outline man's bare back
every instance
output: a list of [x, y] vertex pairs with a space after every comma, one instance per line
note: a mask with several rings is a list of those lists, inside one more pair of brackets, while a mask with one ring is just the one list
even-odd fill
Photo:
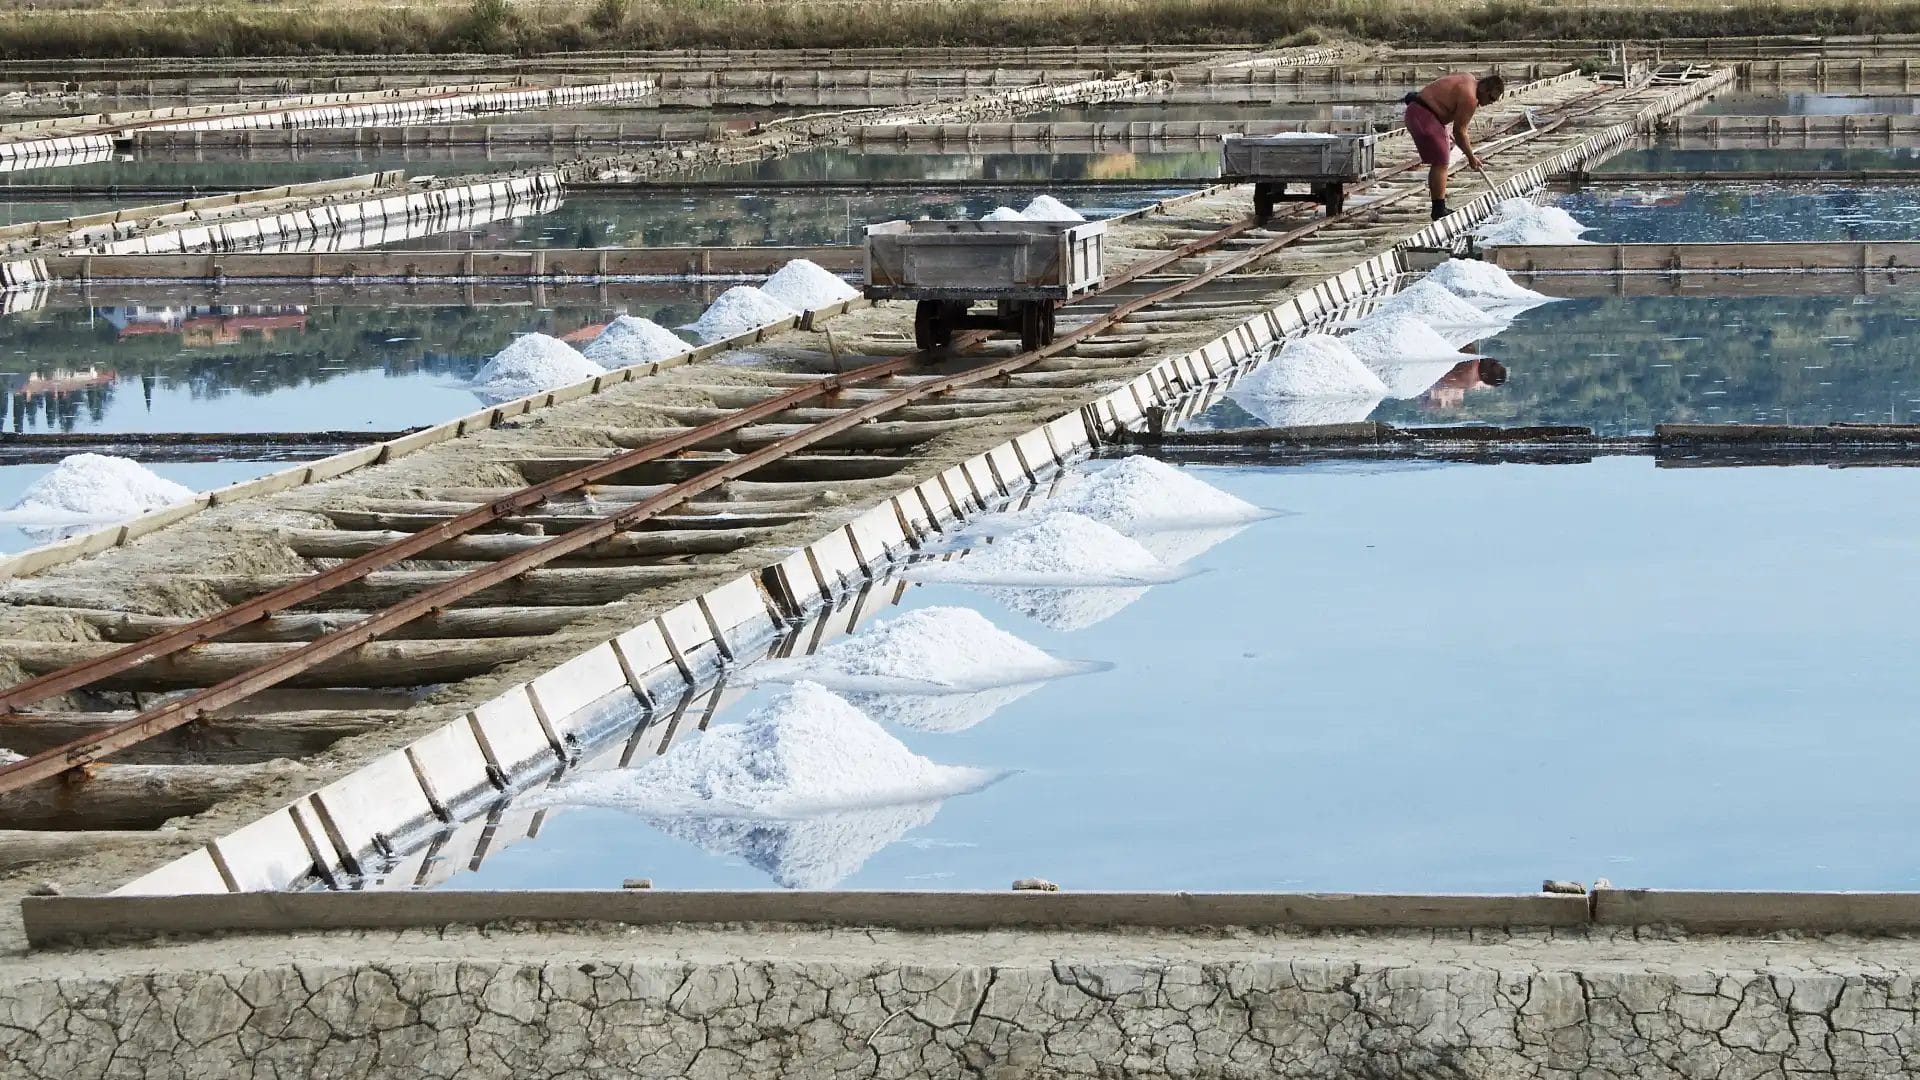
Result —
[[1443, 123], [1466, 125], [1478, 109], [1477, 93], [1478, 79], [1474, 74], [1464, 72], [1447, 75], [1432, 82], [1419, 92], [1421, 98]]

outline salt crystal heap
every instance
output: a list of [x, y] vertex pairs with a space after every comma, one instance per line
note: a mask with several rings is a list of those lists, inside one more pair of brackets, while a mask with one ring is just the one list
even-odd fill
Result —
[[1042, 194], [1035, 197], [1020, 213], [1027, 220], [1041, 222], [1083, 222], [1087, 218], [1050, 195]]
[[1248, 524], [1274, 514], [1209, 485], [1186, 470], [1138, 454], [1093, 471], [1043, 505], [1044, 512], [1075, 512], [1107, 525], [1128, 536], [1170, 567], [1184, 563], [1241, 531]]
[[158, 476], [139, 463], [117, 456], [83, 453], [64, 457], [55, 468], [31, 484], [16, 503], [0, 514], [0, 520], [25, 524], [72, 524], [119, 521], [194, 499], [195, 491]]
[[755, 329], [796, 317], [797, 311], [759, 289], [751, 286], [735, 286], [724, 293], [688, 328], [708, 342], [729, 339]]
[[1385, 386], [1341, 341], [1329, 335], [1311, 334], [1291, 340], [1227, 391], [1230, 399], [1261, 421], [1275, 427], [1304, 426], [1364, 421], [1387, 393]]
[[687, 352], [693, 347], [671, 331], [648, 319], [622, 315], [616, 318], [582, 351], [588, 360], [610, 369], [655, 362]]
[[639, 768], [592, 774], [549, 788], [546, 802], [608, 806], [643, 813], [654, 826], [713, 852], [738, 856], [789, 888], [828, 888], [856, 872], [867, 858], [908, 831], [931, 820], [945, 798], [982, 789], [1002, 775], [982, 769], [939, 765], [915, 754], [852, 705], [815, 683], [799, 682], [739, 724], [721, 724]]
[[748, 682], [812, 681], [847, 695], [850, 701], [878, 721], [925, 731], [951, 732], [968, 729], [1049, 680], [1103, 669], [1105, 665], [1061, 660], [1004, 631], [972, 609], [955, 607], [930, 607], [878, 622], [805, 658], [761, 661], [741, 673]]
[[1081, 514], [1051, 511], [1034, 523], [970, 550], [966, 557], [948, 562], [929, 562], [910, 565], [902, 574], [912, 580], [998, 585], [1039, 586], [1128, 586], [1153, 584], [1177, 579], [1181, 575], [1158, 560], [1146, 548], [1110, 527]]
[[980, 220], [990, 222], [1015, 221], [1022, 221], [1027, 220], [1021, 211], [1005, 206], [1000, 206], [984, 215]]
[[581, 382], [603, 373], [604, 369], [566, 343], [542, 333], [529, 333], [517, 338], [479, 370], [473, 378], [474, 393], [490, 404], [507, 401]]
[[1388, 395], [1397, 399], [1415, 398], [1426, 392], [1458, 364], [1472, 357], [1458, 351], [1427, 323], [1407, 315], [1377, 314], [1360, 323], [1341, 339], [1367, 367], [1385, 383]]
[[1460, 345], [1492, 335], [1505, 328], [1509, 321], [1467, 302], [1435, 282], [1422, 280], [1390, 295], [1381, 302], [1370, 317], [1405, 316], [1415, 318], [1429, 325], [1451, 344]]
[[845, 281], [813, 262], [803, 259], [796, 259], [789, 262], [760, 286], [761, 291], [778, 302], [796, 311], [813, 310], [856, 298], [861, 294]]
[[1140, 543], [1103, 524], [1079, 514], [1058, 511], [987, 545], [973, 547], [963, 559], [909, 566], [902, 575], [912, 580], [949, 582], [982, 586], [984, 594], [1048, 627], [1060, 630], [1077, 630], [1106, 619], [1147, 593], [1147, 586], [1179, 578], [1184, 574], [1164, 563]]
[[1509, 313], [1552, 302], [1557, 299], [1517, 284], [1505, 270], [1491, 263], [1473, 259], [1450, 259], [1427, 274], [1424, 280], [1437, 284], [1465, 301], [1485, 310]]
[[753, 682], [807, 680], [838, 691], [924, 693], [968, 692], [992, 687], [1044, 681], [1099, 667], [1058, 659], [1003, 630], [972, 609], [940, 606], [916, 610], [876, 623], [854, 635], [834, 642], [811, 657], [765, 661], [747, 668], [742, 675]]
[[1483, 246], [1489, 247], [1532, 244], [1555, 245], [1588, 243], [1581, 236], [1590, 229], [1559, 207], [1540, 206], [1524, 198], [1510, 198], [1500, 202], [1490, 216], [1474, 228], [1474, 234]]

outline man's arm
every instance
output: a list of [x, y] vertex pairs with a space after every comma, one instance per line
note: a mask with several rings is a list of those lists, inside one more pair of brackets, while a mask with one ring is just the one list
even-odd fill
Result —
[[1471, 167], [1477, 170], [1482, 170], [1484, 165], [1475, 152], [1468, 134], [1468, 127], [1477, 107], [1477, 102], [1472, 102], [1463, 107], [1459, 112], [1453, 128], [1454, 139], [1465, 154]]

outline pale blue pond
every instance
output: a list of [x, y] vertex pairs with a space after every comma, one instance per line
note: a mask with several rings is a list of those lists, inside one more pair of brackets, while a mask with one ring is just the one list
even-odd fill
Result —
[[[1292, 513], [1255, 524], [1192, 560], [1204, 573], [1155, 587], [1102, 621], [1075, 631], [1051, 629], [961, 585], [911, 587], [901, 606], [971, 605], [1007, 631], [1060, 656], [1112, 662], [1111, 670], [1049, 683], [962, 732], [891, 731], [916, 753], [941, 763], [1015, 771], [985, 790], [951, 798], [829, 883], [849, 888], [1006, 888], [1015, 877], [1044, 876], [1069, 889], [1532, 891], [1547, 876], [1671, 888], [1912, 889], [1920, 886], [1920, 863], [1908, 851], [1920, 733], [1900, 707], [1914, 697], [1916, 473], [1902, 469], [1667, 469], [1624, 457], [1582, 465], [1322, 466], [1196, 469], [1202, 478], [1251, 502]], [[452, 888], [618, 887], [624, 878], [647, 877], [659, 888], [767, 888], [796, 867], [705, 850], [618, 809], [550, 808], [532, 838], [492, 852]], [[737, 702], [719, 720], [743, 718], [767, 693]]]

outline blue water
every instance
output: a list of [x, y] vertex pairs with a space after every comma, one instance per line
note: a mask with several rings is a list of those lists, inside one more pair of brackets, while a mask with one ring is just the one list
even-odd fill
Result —
[[1589, 241], [1619, 243], [1700, 243], [1816, 241], [1890, 241], [1920, 239], [1920, 186], [1794, 185], [1717, 184], [1689, 186], [1680, 178], [1673, 185], [1589, 188], [1556, 196], [1554, 202], [1593, 229], [1583, 237]]
[[467, 307], [420, 297], [410, 302], [286, 303], [287, 291], [262, 290], [263, 303], [246, 303], [247, 290], [231, 290], [221, 298], [239, 302], [208, 305], [198, 289], [152, 290], [149, 304], [85, 305], [63, 295], [46, 307], [0, 317], [0, 429], [18, 432], [109, 431], [165, 432], [391, 431], [440, 422], [482, 407], [467, 383], [485, 362], [518, 335], [532, 331], [586, 338], [620, 312], [650, 318], [670, 327], [691, 322], [726, 284], [622, 285], [614, 298], [547, 299], [548, 307], [509, 303]]
[[[1920, 314], [1920, 294], [1906, 290], [1863, 295], [1766, 295], [1794, 283], [1788, 275], [1754, 275], [1755, 295], [1582, 297], [1524, 311], [1505, 329], [1470, 346], [1476, 353], [1504, 365], [1508, 378], [1499, 386], [1457, 371], [1410, 398], [1355, 402], [1338, 420], [1375, 420], [1410, 426], [1469, 423], [1582, 425], [1608, 435], [1649, 434], [1660, 423], [1758, 422], [1808, 424], [1839, 422], [1915, 423], [1920, 403], [1920, 355], [1911, 347]], [[1222, 429], [1267, 426], [1268, 421], [1225, 399], [1194, 420], [1192, 427]], [[1551, 292], [1557, 280], [1543, 275], [1533, 285]]]
[[[1112, 662], [1112, 670], [1050, 683], [962, 733], [893, 732], [913, 751], [938, 762], [1018, 771], [983, 791], [948, 799], [935, 817], [864, 860], [843, 888], [1004, 888], [1015, 878], [1038, 874], [1071, 889], [1249, 889], [1531, 891], [1543, 877], [1608, 878], [1623, 886], [1827, 889], [1920, 888], [1907, 837], [1920, 800], [1908, 778], [1920, 737], [1899, 706], [1914, 696], [1912, 603], [1920, 596], [1913, 472], [1899, 469], [1659, 469], [1646, 459], [1606, 459], [1582, 466], [1353, 466], [1198, 470], [1206, 480], [1251, 502], [1294, 512], [1250, 527], [1193, 560], [1206, 573], [1154, 588], [1104, 621], [1076, 632], [1053, 631], [962, 586], [913, 586], [902, 606], [973, 605], [1005, 629], [1058, 655]], [[671, 837], [621, 810], [549, 809], [535, 838], [496, 852], [454, 887], [612, 887], [633, 876], [666, 888], [769, 888], [769, 872]], [[740, 719], [764, 694], [737, 703], [721, 719]]]

